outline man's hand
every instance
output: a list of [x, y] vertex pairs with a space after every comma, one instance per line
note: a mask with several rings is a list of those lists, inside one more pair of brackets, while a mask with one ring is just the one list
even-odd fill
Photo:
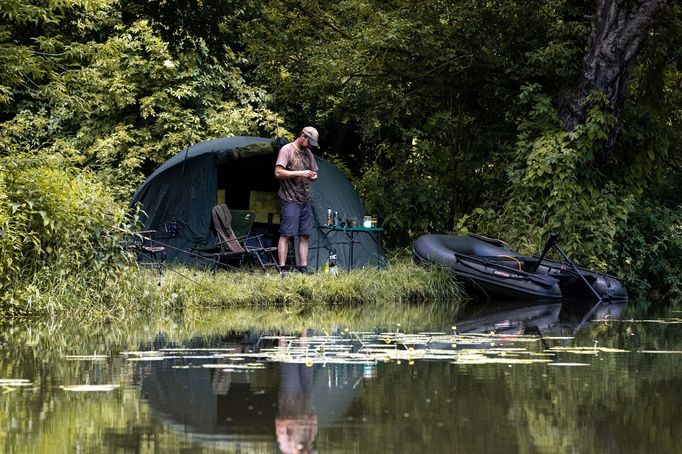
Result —
[[308, 179], [309, 180], [313, 181], [313, 180], [317, 179], [317, 173], [311, 170], [303, 170], [301, 176]]

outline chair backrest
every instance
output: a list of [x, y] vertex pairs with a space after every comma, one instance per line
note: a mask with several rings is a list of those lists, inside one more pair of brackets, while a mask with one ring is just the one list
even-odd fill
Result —
[[212, 220], [213, 226], [218, 236], [221, 246], [233, 252], [244, 252], [245, 250], [238, 240], [232, 227], [232, 214], [229, 208], [226, 204], [218, 204], [212, 210]]
[[256, 217], [255, 211], [251, 210], [230, 210], [232, 215], [232, 219], [231, 224], [232, 229], [237, 238], [247, 237], [250, 233]]

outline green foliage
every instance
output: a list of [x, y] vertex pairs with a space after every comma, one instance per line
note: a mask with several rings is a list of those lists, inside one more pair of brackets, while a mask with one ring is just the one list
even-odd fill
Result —
[[638, 207], [630, 216], [629, 223], [618, 232], [617, 242], [621, 247], [617, 250], [618, 258], [617, 262], [622, 264], [621, 273], [628, 282], [631, 295], [641, 297], [648, 294], [647, 303], [656, 302], [682, 302], [682, 266], [680, 257], [682, 257], [682, 210], [672, 210], [649, 203]]
[[188, 38], [172, 52], [147, 21], [141, 19], [124, 26], [118, 4], [113, 2], [64, 1], [58, 9], [44, 8], [46, 25], [29, 30], [28, 38], [15, 45], [12, 35], [21, 29], [19, 22], [10, 22], [5, 34], [0, 33], [0, 44], [6, 52], [2, 58], [17, 64], [0, 71], [0, 83], [11, 102], [1, 116], [0, 147], [4, 155], [41, 149], [48, 153], [60, 153], [78, 166], [95, 170], [98, 177], [127, 198], [143, 176], [142, 172], [151, 169], [187, 146], [205, 139], [233, 135], [265, 134], [274, 135], [279, 132], [280, 117], [265, 107], [266, 93], [245, 83], [235, 57], [228, 48], [223, 55], [213, 55], [202, 41]]
[[[422, 232], [472, 231], [501, 237], [525, 252], [537, 252], [548, 232], [557, 230], [567, 251], [583, 265], [623, 272], [640, 292], [664, 286], [674, 295], [676, 286], [644, 272], [643, 281], [633, 275], [622, 248], [632, 249], [649, 269], [680, 268], [673, 256], [661, 255], [660, 238], [674, 251], [674, 234], [652, 236], [646, 231], [675, 232], [682, 191], [682, 72], [682, 12], [678, 4], [656, 20], [633, 67], [621, 118], [613, 119], [601, 93], [590, 95], [588, 119], [572, 131], [565, 131], [557, 107], [581, 73], [594, 3], [558, 0], [521, 2], [330, 0], [263, 1], [243, 0], [155, 0], [147, 2], [105, 0], [9, 1], [0, 3], [0, 156], [57, 155], [70, 178], [77, 178], [76, 169], [84, 169], [88, 184], [101, 181], [110, 197], [125, 201], [141, 180], [169, 156], [197, 141], [236, 134], [274, 136], [314, 123], [322, 133], [322, 151], [356, 181], [368, 210], [381, 216], [387, 247], [406, 248]], [[620, 129], [620, 138], [607, 163], [596, 166], [606, 134]], [[9, 220], [12, 205], [4, 204], [0, 215]], [[661, 216], [660, 223], [642, 214], [648, 212]], [[1, 194], [10, 194], [5, 178]]]
[[619, 165], [622, 171], [620, 184], [631, 187], [632, 191], [656, 198], [668, 207], [679, 205], [682, 200], [680, 188], [680, 171], [682, 159], [682, 68], [682, 14], [678, 4], [673, 12], [663, 17], [659, 25], [650, 35], [643, 48], [640, 63], [635, 69], [629, 85], [623, 120], [623, 137], [619, 151]]
[[[257, 75], [273, 89], [273, 94], [291, 122], [313, 121], [329, 128], [328, 136], [358, 134], [369, 147], [363, 150], [371, 163], [375, 155], [371, 145], [387, 140], [411, 143], [413, 127], [423, 131], [430, 123], [446, 122], [447, 127], [458, 126], [458, 145], [475, 143], [477, 152], [487, 152], [492, 139], [510, 126], [500, 105], [511, 106], [520, 84], [536, 78], [556, 82], [556, 67], [561, 67], [566, 77], [576, 74], [579, 64], [578, 49], [582, 49], [589, 27], [581, 18], [587, 11], [558, 2], [520, 2], [484, 3], [476, 1], [452, 2], [428, 1], [420, 2], [340, 1], [301, 1], [294, 2], [269, 2], [262, 7], [263, 18], [246, 30], [249, 55], [258, 59]], [[564, 53], [551, 51], [546, 48], [564, 48]], [[475, 116], [478, 121], [475, 125], [466, 121]], [[350, 154], [348, 150], [338, 149], [341, 153]]]
[[[60, 308], [59, 297], [69, 293], [71, 299], [86, 298], [106, 303], [114, 284], [129, 272], [130, 258], [121, 248], [123, 230], [116, 229], [125, 223], [125, 210], [112, 199], [109, 192], [89, 175], [69, 168], [64, 159], [55, 155], [48, 158], [17, 157], [0, 161], [0, 306], [0, 312], [14, 315], [38, 313]], [[48, 298], [41, 297], [48, 292]]]
[[430, 141], [415, 138], [409, 150], [404, 150], [400, 147], [382, 146], [379, 158], [364, 171], [359, 187], [364, 196], [366, 212], [377, 213], [386, 232], [383, 238], [390, 244], [407, 245], [414, 237], [429, 231], [445, 231], [449, 228], [453, 215], [453, 208], [447, 207], [452, 195], [447, 189], [453, 185], [452, 173], [442, 171], [451, 165], [438, 145]]
[[538, 86], [528, 86], [522, 93], [522, 102], [532, 103], [528, 116], [521, 119], [515, 159], [508, 167], [510, 187], [501, 205], [490, 205], [488, 210], [475, 211], [466, 220], [469, 226], [490, 235], [502, 237], [527, 253], [538, 253], [549, 232], [557, 232], [567, 253], [586, 266], [606, 271], [613, 264], [618, 247], [616, 235], [625, 225], [634, 207], [634, 199], [598, 172], [592, 165], [594, 155], [608, 135], [608, 131], [614, 124], [614, 118], [607, 112], [608, 104], [603, 94], [595, 92], [588, 99], [591, 105], [586, 123], [577, 127], [574, 131], [566, 131], [561, 128], [558, 116], [547, 97], [541, 94]]

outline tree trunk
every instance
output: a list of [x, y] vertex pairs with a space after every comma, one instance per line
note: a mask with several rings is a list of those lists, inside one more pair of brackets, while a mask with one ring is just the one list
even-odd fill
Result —
[[[671, 7], [675, 0], [597, 0], [597, 10], [592, 20], [592, 31], [582, 73], [575, 91], [563, 99], [561, 111], [565, 129], [570, 131], [585, 121], [587, 109], [585, 98], [594, 89], [600, 90], [606, 94], [611, 102], [612, 112], [619, 122], [628, 80], [636, 56], [656, 16]], [[599, 161], [608, 160], [621, 126], [617, 126], [611, 133], [602, 151]]]

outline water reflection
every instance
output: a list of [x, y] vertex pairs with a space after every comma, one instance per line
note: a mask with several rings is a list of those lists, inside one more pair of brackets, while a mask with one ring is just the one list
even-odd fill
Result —
[[280, 365], [280, 383], [278, 404], [278, 413], [275, 419], [275, 430], [278, 446], [283, 453], [312, 452], [317, 434], [318, 428], [318, 417], [313, 403], [312, 394], [314, 382], [314, 369], [303, 364], [285, 363]]
[[42, 322], [8, 325], [0, 331], [0, 447], [3, 452], [100, 452], [104, 451], [217, 452], [410, 452], [414, 451], [501, 452], [574, 452], [675, 451], [682, 437], [675, 423], [682, 400], [682, 322], [677, 313], [648, 317], [615, 304], [575, 304], [479, 306], [459, 315], [439, 307], [408, 308], [403, 313], [395, 307], [365, 320], [319, 311], [286, 315], [262, 324], [262, 312], [245, 321], [243, 311], [218, 312], [215, 318], [192, 316], [100, 324]]
[[595, 320], [619, 320], [627, 307], [628, 302], [601, 302], [597, 304], [590, 301], [580, 300], [568, 300], [563, 302], [547, 304], [538, 304], [514, 302], [493, 302], [470, 307], [457, 324], [460, 331], [464, 332], [524, 334], [553, 335], [573, 336], [588, 323]]
[[376, 376], [377, 364], [403, 358], [411, 365], [417, 359], [437, 361], [450, 360], [457, 363], [481, 363], [490, 358], [479, 354], [462, 356], [458, 351], [488, 349], [493, 356], [504, 355], [503, 363], [550, 362], [547, 358], [514, 360], [514, 356], [524, 352], [505, 353], [500, 345], [540, 340], [548, 352], [544, 338], [551, 335], [571, 336], [590, 319], [618, 319], [627, 303], [604, 303], [597, 306], [575, 302], [568, 304], [511, 304], [479, 306], [455, 323], [452, 333], [354, 332], [338, 329], [331, 333], [310, 330], [294, 336], [268, 331], [226, 334], [220, 340], [195, 338], [187, 342], [192, 348], [165, 342], [161, 335], [153, 345], [165, 359], [161, 362], [141, 362], [139, 374], [143, 395], [154, 412], [170, 427], [194, 439], [237, 440], [266, 444], [274, 439], [282, 453], [315, 452], [317, 433], [346, 418], [351, 405], [362, 391], [364, 380]]
[[[248, 442], [250, 446], [267, 446], [275, 439], [281, 453], [314, 452], [318, 429], [329, 427], [345, 416], [356, 396], [362, 390], [363, 366], [340, 364], [314, 367], [303, 362], [270, 363], [265, 366], [234, 370], [226, 367], [201, 367], [216, 365], [210, 353], [229, 354], [251, 354], [275, 348], [285, 349], [294, 338], [245, 333], [238, 343], [233, 333], [217, 345], [214, 339], [205, 344], [198, 339], [192, 339], [192, 349], [178, 349], [176, 344], [165, 345], [160, 350], [168, 353], [182, 351], [181, 356], [169, 356], [165, 361], [141, 361], [137, 375], [144, 397], [155, 414], [169, 427], [195, 440]], [[295, 341], [298, 346], [306, 347], [306, 333]], [[157, 338], [156, 345], [161, 346]]]

